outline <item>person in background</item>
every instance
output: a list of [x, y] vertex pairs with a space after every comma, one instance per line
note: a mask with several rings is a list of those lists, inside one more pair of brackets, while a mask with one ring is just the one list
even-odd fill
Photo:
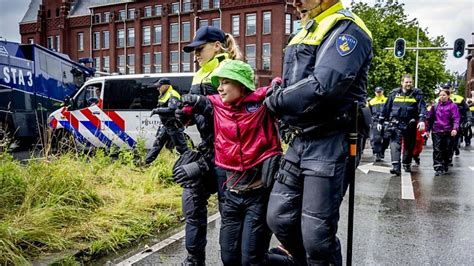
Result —
[[[219, 203], [219, 211], [224, 201], [223, 184], [226, 178], [226, 174], [224, 170], [214, 164], [214, 120], [205, 118], [202, 114], [197, 113], [193, 113], [192, 108], [188, 106], [176, 111], [176, 115], [180, 118], [185, 117], [184, 120], [191, 118], [192, 123], [195, 123], [201, 137], [202, 141], [198, 146], [198, 150], [204, 155], [204, 160], [200, 160], [200, 169], [206, 169], [204, 178], [205, 180], [204, 185], [196, 185], [188, 184], [197, 181], [190, 176], [180, 179], [183, 186], [182, 202], [183, 213], [185, 217], [186, 224], [185, 229], [185, 244], [188, 254], [182, 265], [205, 265], [205, 249], [207, 241], [206, 237], [207, 233], [207, 206], [208, 200], [211, 194], [217, 191]], [[221, 64], [232, 59], [242, 60], [242, 55], [238, 46], [232, 35], [225, 33], [218, 28], [210, 26], [206, 26], [198, 29], [194, 38], [188, 45], [184, 46], [183, 51], [187, 53], [194, 53], [195, 61], [199, 64], [200, 68], [194, 76], [190, 90], [190, 94], [206, 96], [217, 94], [217, 88], [211, 82], [210, 76], [215, 69]]]
[[433, 150], [433, 164], [436, 176], [437, 176], [447, 173], [449, 165], [449, 158], [451, 154], [451, 150], [453, 147], [450, 143], [454, 141], [458, 131], [460, 120], [459, 112], [456, 105], [450, 98], [450, 89], [442, 89], [439, 94], [439, 101], [433, 105], [429, 112], [427, 117], [428, 125], [428, 130], [432, 132]]
[[[350, 11], [344, 8], [341, 2], [336, 0], [317, 0], [299, 1], [293, 0], [293, 4], [301, 18], [302, 29], [293, 37], [284, 51], [283, 80], [281, 89], [270, 90], [264, 104], [279, 118], [283, 139], [289, 139], [289, 145], [277, 175], [270, 197], [267, 215], [267, 222], [272, 231], [297, 265], [342, 265], [341, 245], [337, 236], [339, 209], [348, 186], [349, 130], [348, 125], [355, 116], [350, 110], [355, 101], [361, 106], [365, 106], [367, 94], [367, 76], [372, 57], [372, 41], [371, 34], [362, 20]], [[370, 117], [370, 110], [361, 110], [367, 120], [360, 124], [360, 129], [364, 129], [364, 137], [368, 130]], [[359, 138], [356, 155], [359, 159], [363, 138]]]
[[[382, 130], [384, 121], [389, 121], [387, 129], [390, 133], [390, 143], [392, 168], [389, 172], [395, 175], [401, 175], [401, 166], [403, 162], [404, 172], [411, 172], [411, 164], [416, 138], [416, 130], [422, 131], [425, 130], [426, 105], [424, 100], [422, 91], [416, 88], [412, 88], [412, 75], [406, 74], [401, 77], [401, 87], [393, 90], [390, 94], [379, 119], [378, 129]], [[402, 139], [404, 144], [403, 156], [401, 159], [402, 143]]]
[[268, 87], [255, 89], [253, 69], [248, 64], [238, 60], [232, 60], [223, 63], [212, 73], [211, 80], [214, 86], [218, 88], [219, 95], [213, 95], [204, 97], [191, 94], [183, 96], [183, 103], [192, 105], [194, 111], [214, 120], [215, 148], [215, 163], [225, 170], [227, 179], [225, 183], [225, 201], [221, 211], [221, 223], [220, 236], [221, 258], [224, 265], [263, 265], [265, 258], [265, 254], [268, 249], [271, 233], [266, 224], [266, 213], [269, 193], [273, 182], [273, 176], [277, 170], [281, 154], [281, 145], [274, 119], [263, 104]]
[[383, 129], [379, 131], [377, 128], [378, 119], [382, 113], [383, 107], [387, 99], [384, 95], [382, 87], [377, 87], [374, 89], [375, 97], [371, 99], [368, 103], [368, 108], [369, 106], [372, 116], [372, 122], [370, 132], [370, 137], [371, 145], [375, 158], [375, 162], [379, 162], [383, 160], [385, 152], [389, 144], [389, 138], [386, 138]]
[[147, 154], [145, 160], [145, 164], [148, 165], [152, 163], [157, 157], [162, 149], [168, 141], [172, 141], [177, 151], [181, 154], [188, 150], [188, 149], [184, 135], [184, 128], [182, 124], [175, 116], [175, 111], [181, 106], [180, 95], [176, 90], [174, 90], [169, 79], [167, 78], [161, 78], [154, 84], [159, 92], [158, 104], [157, 108], [153, 109], [150, 116], [157, 114], [159, 115], [161, 122], [156, 134], [156, 138], [151, 149]]

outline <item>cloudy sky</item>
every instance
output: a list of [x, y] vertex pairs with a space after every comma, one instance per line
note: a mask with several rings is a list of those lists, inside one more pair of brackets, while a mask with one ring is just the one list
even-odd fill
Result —
[[[474, 31], [474, 0], [426, 0], [422, 1], [416, 0], [399, 0], [399, 2], [405, 4], [405, 10], [410, 19], [416, 17], [420, 23], [420, 26], [424, 29], [428, 28], [429, 36], [432, 37], [443, 35], [451, 48], [456, 38], [464, 38], [467, 43], [474, 43], [474, 39], [472, 35]], [[23, 17], [31, 0], [0, 0], [0, 38], [15, 41], [20, 41], [19, 28], [18, 23]], [[466, 60], [453, 58], [452, 51], [448, 51], [447, 68], [453, 71], [464, 72], [466, 69]], [[374, 4], [377, 0], [355, 0], [356, 2], [363, 1], [369, 3], [370, 5]], [[347, 7], [352, 0], [341, 0]]]

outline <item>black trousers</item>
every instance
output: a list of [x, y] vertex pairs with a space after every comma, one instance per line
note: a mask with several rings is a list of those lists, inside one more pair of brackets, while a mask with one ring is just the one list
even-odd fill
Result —
[[374, 154], [378, 154], [383, 155], [389, 144], [389, 139], [384, 137], [384, 130], [378, 131], [377, 128], [377, 124], [375, 123], [371, 125], [370, 132], [370, 141], [372, 149]]
[[268, 192], [263, 187], [258, 189], [240, 194], [227, 190], [225, 193], [225, 201], [221, 215], [222, 216], [220, 234], [221, 258], [224, 265], [262, 265], [264, 260], [265, 254], [268, 249], [271, 236], [271, 232], [266, 223], [266, 215], [268, 199]]
[[171, 124], [166, 126], [161, 124], [157, 131], [156, 138], [151, 150], [147, 154], [145, 159], [145, 163], [148, 164], [152, 163], [157, 157], [162, 149], [168, 141], [172, 141], [178, 152], [181, 154], [188, 149], [184, 135], [184, 128], [175, 126]]
[[[390, 139], [391, 157], [391, 161], [394, 168], [401, 169], [401, 163], [405, 165], [410, 165], [412, 161], [414, 146], [415, 148], [416, 136], [416, 123], [407, 124], [402, 122], [401, 121], [395, 129], [394, 129]], [[401, 149], [402, 139], [404, 143], [403, 158], [401, 155]]]
[[214, 167], [214, 172], [210, 171], [204, 178], [209, 179], [205, 182], [201, 182], [207, 185], [204, 185], [192, 188], [184, 188], [182, 196], [182, 208], [186, 223], [185, 228], [185, 246], [189, 255], [198, 261], [205, 262], [205, 250], [207, 242], [207, 217], [208, 211], [207, 209], [209, 196], [217, 190], [209, 186], [217, 186], [218, 199], [219, 203], [219, 211], [221, 211], [224, 200], [224, 194], [222, 186], [226, 178], [225, 172], [222, 168]]
[[452, 143], [455, 141], [455, 138], [450, 135], [450, 132], [432, 132], [433, 150], [433, 166], [435, 171], [448, 171], [448, 166], [451, 160], [452, 153], [453, 147]]
[[[349, 148], [347, 134], [342, 132], [319, 138], [310, 138], [296, 137], [290, 144], [281, 167], [278, 173], [278, 178], [271, 192], [268, 206], [267, 223], [278, 239], [290, 253], [299, 265], [342, 265], [341, 245], [336, 235], [338, 229], [339, 209], [348, 186], [348, 176]], [[362, 144], [360, 140], [358, 147], [358, 159], [359, 161]]]

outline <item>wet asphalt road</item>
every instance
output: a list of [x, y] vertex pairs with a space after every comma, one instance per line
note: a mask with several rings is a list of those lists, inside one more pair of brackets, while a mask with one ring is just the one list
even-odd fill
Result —
[[[474, 265], [474, 187], [474, 150], [461, 149], [461, 155], [454, 158], [454, 165], [447, 176], [434, 176], [432, 165], [432, 149], [428, 145], [421, 155], [421, 165], [412, 167], [411, 177], [406, 175], [411, 182], [414, 199], [402, 199], [402, 178], [393, 176], [386, 172], [390, 168], [389, 151], [387, 151], [385, 162], [375, 164], [382, 167], [375, 169], [382, 172], [370, 171], [366, 174], [359, 169], [356, 174], [353, 261], [353, 265]], [[162, 243], [162, 248], [155, 252], [151, 251], [136, 255], [130, 254], [109, 262], [111, 264], [132, 265], [179, 265], [186, 255], [182, 233], [167, 243]], [[208, 228], [207, 265], [221, 265], [219, 256], [218, 231], [221, 220], [217, 219], [210, 223]], [[348, 194], [347, 193], [341, 209], [341, 216], [338, 235], [343, 246], [343, 258], [346, 253], [347, 217]], [[371, 167], [372, 160], [371, 151], [366, 149], [360, 166]], [[273, 238], [273, 245], [278, 244]]]

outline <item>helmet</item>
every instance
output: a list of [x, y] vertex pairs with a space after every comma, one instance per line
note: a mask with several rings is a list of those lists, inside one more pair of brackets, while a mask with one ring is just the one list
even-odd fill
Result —
[[379, 86], [377, 87], [375, 87], [374, 91], [377, 92], [382, 92], [383, 90], [383, 88]]

